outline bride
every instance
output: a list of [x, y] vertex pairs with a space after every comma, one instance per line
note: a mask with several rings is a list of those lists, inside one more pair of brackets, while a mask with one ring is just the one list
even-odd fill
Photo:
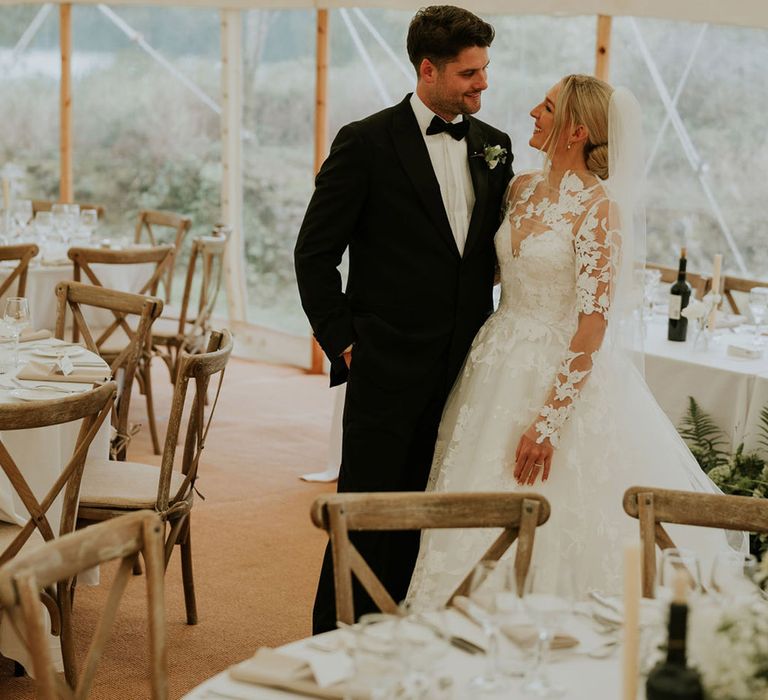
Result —
[[[544, 170], [519, 174], [510, 183], [503, 220], [494, 240], [501, 274], [501, 302], [476, 337], [443, 412], [427, 491], [497, 491], [533, 489], [551, 501], [551, 518], [537, 531], [534, 552], [538, 573], [555, 588], [560, 577], [569, 577], [572, 590], [580, 596], [592, 588], [611, 593], [621, 592], [623, 541], [640, 537], [637, 521], [624, 514], [621, 497], [628, 486], [639, 485], [718, 493], [648, 390], [632, 349], [635, 324], [633, 270], [644, 263], [644, 226], [635, 201], [642, 175], [640, 109], [630, 92], [586, 75], [569, 75], [556, 84], [530, 113], [535, 121], [530, 146], [547, 153]], [[444, 603], [497, 533], [480, 530], [426, 530], [407, 599], [415, 605]], [[692, 548], [704, 561], [728, 546], [723, 531], [676, 526], [668, 529], [677, 546]]]

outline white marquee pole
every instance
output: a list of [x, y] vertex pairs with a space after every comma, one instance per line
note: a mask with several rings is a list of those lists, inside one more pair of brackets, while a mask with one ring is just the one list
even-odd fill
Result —
[[221, 121], [222, 165], [221, 209], [223, 223], [233, 229], [227, 247], [227, 257], [225, 265], [225, 280], [227, 293], [229, 317], [231, 321], [246, 321], [246, 292], [243, 273], [244, 262], [243, 221], [242, 144], [241, 135], [243, 104], [242, 49], [242, 15], [240, 10], [225, 9], [221, 11], [222, 83]]

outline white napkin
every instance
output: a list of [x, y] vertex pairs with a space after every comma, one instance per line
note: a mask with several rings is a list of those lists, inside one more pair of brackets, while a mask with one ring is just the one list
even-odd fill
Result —
[[[40, 340], [44, 340], [52, 337], [51, 331], [43, 329], [36, 331], [26, 329], [20, 334], [19, 342], [22, 343]], [[12, 338], [1, 337], [0, 340], [0, 344], [12, 342]]]
[[21, 369], [17, 376], [19, 380], [83, 383], [102, 383], [110, 380], [110, 367], [98, 368], [77, 367], [69, 374], [64, 374], [58, 364], [47, 364], [35, 361], [31, 361]]

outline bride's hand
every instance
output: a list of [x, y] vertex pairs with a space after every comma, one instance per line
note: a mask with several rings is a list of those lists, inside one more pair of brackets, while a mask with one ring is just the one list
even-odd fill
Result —
[[514, 476], [519, 485], [533, 485], [537, 477], [541, 474], [542, 482], [546, 482], [549, 476], [551, 461], [554, 450], [548, 438], [540, 443], [536, 442], [538, 434], [533, 424], [521, 437], [516, 450]]

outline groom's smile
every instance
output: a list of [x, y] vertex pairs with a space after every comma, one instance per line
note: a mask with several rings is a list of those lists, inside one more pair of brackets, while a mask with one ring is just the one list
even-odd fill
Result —
[[424, 93], [419, 92], [420, 97], [434, 112], [447, 121], [451, 121], [461, 114], [474, 114], [481, 109], [481, 94], [488, 86], [487, 78], [488, 56], [488, 48], [475, 46], [463, 49], [454, 59], [439, 66], [429, 65], [422, 73]]

